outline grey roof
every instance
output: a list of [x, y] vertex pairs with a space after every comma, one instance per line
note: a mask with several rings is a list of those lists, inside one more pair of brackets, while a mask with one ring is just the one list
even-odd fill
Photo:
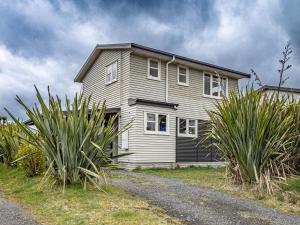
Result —
[[[282, 87], [280, 87], [280, 91], [287, 92], [296, 93], [300, 93], [300, 89], [298, 88]], [[259, 91], [265, 91], [269, 90], [276, 91], [278, 90], [278, 86], [265, 85], [263, 86], [262, 87], [257, 90]]]
[[84, 64], [78, 73], [74, 80], [76, 82], [82, 82], [83, 79], [86, 74], [97, 58], [102, 50], [117, 49], [133, 49], [131, 48], [139, 49], [163, 55], [169, 57], [173, 57], [174, 55], [177, 59], [189, 62], [208, 67], [213, 69], [217, 69], [223, 71], [224, 71], [241, 76], [243, 78], [249, 78], [252, 76], [248, 73], [247, 73], [227, 68], [208, 63], [194, 59], [182, 56], [172, 53], [156, 49], [138, 44], [134, 43], [118, 43], [116, 44], [105, 44], [97, 45], [89, 56]]

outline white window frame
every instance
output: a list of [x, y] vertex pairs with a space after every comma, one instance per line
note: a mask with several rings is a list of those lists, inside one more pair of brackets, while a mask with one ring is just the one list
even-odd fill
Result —
[[[109, 64], [105, 67], [105, 84], [108, 85], [117, 81], [118, 79], [118, 60], [115, 61]], [[111, 65], [111, 67], [115, 64], [116, 64], [116, 68], [117, 68], [116, 72], [116, 76], [115, 79], [113, 79], [109, 81], [107, 79], [107, 73], [108, 69]]]
[[[196, 119], [191, 119], [181, 118], [177, 118], [177, 133], [179, 137], [191, 137], [195, 138], [198, 137], [198, 120]], [[188, 133], [190, 125], [189, 126], [189, 122], [190, 120], [194, 120], [195, 122], [195, 134], [190, 134]], [[186, 120], [186, 130], [185, 134], [181, 133], [180, 132], [180, 119]]]
[[[161, 61], [157, 59], [152, 58], [148, 58], [148, 67], [147, 78], [150, 79], [154, 80], [161, 81]], [[150, 67], [150, 61], [154, 61], [158, 63], [158, 77], [155, 77], [150, 74], [150, 68], [154, 68], [152, 67]]]
[[[147, 134], [164, 135], [169, 135], [169, 114], [167, 113], [158, 113], [146, 111], [144, 113], [144, 133]], [[154, 114], [155, 116], [155, 131], [150, 131], [146, 129], [147, 127], [147, 116], [148, 112], [150, 114]], [[158, 121], [159, 115], [163, 115], [166, 116], [166, 130], [165, 132], [161, 131], [158, 130], [159, 126]]]
[[[225, 96], [228, 97], [228, 78], [223, 76], [218, 76], [217, 74], [213, 74], [208, 72], [203, 72], [203, 96], [206, 97], [218, 99], [222, 99], [221, 92], [221, 87], [220, 90], [218, 92], [218, 96], [216, 96], [212, 95], [213, 80], [213, 76], [217, 76], [218, 77], [219, 85], [220, 87], [221, 82], [221, 78], [225, 79], [226, 81], [226, 91]], [[205, 94], [205, 75], [210, 75], [210, 93], [209, 95]]]
[[[177, 84], [180, 85], [185, 86], [189, 86], [189, 68], [185, 66], [179, 65], [177, 67]], [[180, 74], [180, 68], [186, 69], [186, 75], [185, 73], [186, 79], [186, 83], [182, 82], [180, 82], [179, 77], [180, 75], [184, 75], [185, 74]]]

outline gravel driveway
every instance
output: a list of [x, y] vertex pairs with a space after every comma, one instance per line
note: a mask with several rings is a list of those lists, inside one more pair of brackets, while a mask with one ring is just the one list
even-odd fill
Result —
[[17, 205], [13, 203], [12, 203], [1, 196], [1, 192], [0, 195], [0, 225], [35, 225], [39, 224], [37, 223], [32, 219], [30, 217], [22, 208]]
[[164, 178], [156, 176], [124, 171], [118, 171], [124, 175], [114, 179], [112, 183], [125, 189], [134, 194], [142, 197], [146, 199], [150, 202], [163, 208], [168, 214], [176, 217], [182, 220], [188, 224], [203, 225], [247, 225], [251, 224], [264, 225], [272, 224], [277, 225], [300, 225], [300, 217], [277, 211], [250, 200], [243, 200], [237, 197], [229, 195], [207, 188], [194, 185], [188, 184], [180, 180]]

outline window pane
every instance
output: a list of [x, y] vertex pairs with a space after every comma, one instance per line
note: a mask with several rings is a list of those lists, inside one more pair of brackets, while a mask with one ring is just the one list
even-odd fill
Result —
[[195, 131], [195, 127], [189, 127], [189, 134], [195, 135], [193, 134], [197, 133]]
[[212, 90], [212, 95], [215, 96], [219, 96], [219, 78], [217, 76], [213, 76], [213, 80], [212, 87], [213, 85]]
[[155, 114], [151, 113], [147, 113], [147, 121], [150, 121], [155, 122]]
[[179, 119], [179, 133], [184, 134], [186, 133], [186, 120], [184, 119]]
[[187, 75], [181, 75], [180, 73], [179, 78], [179, 82], [182, 83], [187, 83], [186, 76]]
[[150, 68], [150, 76], [157, 77], [158, 77], [158, 70], [156, 69]]
[[111, 81], [111, 77], [112, 69], [111, 65], [110, 65], [106, 67], [106, 81], [109, 82]]
[[165, 115], [159, 115], [158, 118], [158, 125], [159, 131], [164, 132], [168, 131], [167, 130], [167, 116]]
[[195, 126], [195, 120], [189, 120], [189, 126]]
[[157, 68], [158, 70], [158, 63], [159, 62], [155, 61], [150, 60], [150, 67]]
[[211, 89], [210, 84], [210, 75], [205, 75], [204, 80], [204, 94], [209, 95], [210, 95], [210, 87]]
[[113, 65], [112, 63], [112, 80], [115, 80], [117, 77], [117, 64], [116, 61]]
[[180, 66], [179, 70], [179, 73], [182, 74], [186, 74], [186, 68], [182, 68]]
[[226, 96], [227, 92], [227, 83], [225, 78], [221, 78], [221, 94], [225, 96]]
[[147, 125], [146, 130], [151, 131], [155, 131], [155, 122], [147, 122]]
[[110, 75], [109, 72], [106, 76], [106, 82], [110, 82], [111, 73]]

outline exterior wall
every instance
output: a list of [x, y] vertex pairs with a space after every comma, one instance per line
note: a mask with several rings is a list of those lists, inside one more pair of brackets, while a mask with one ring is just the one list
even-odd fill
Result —
[[[97, 102], [106, 99], [108, 108], [121, 107], [120, 88], [120, 80], [122, 68], [121, 67], [122, 64], [121, 59], [121, 55], [122, 55], [121, 51], [115, 50], [108, 50], [100, 53], [100, 55], [86, 75], [83, 80], [83, 90], [84, 96], [92, 95], [92, 101]], [[106, 81], [105, 72], [106, 66], [112, 63], [117, 60], [118, 62], [118, 78], [117, 82], [112, 83], [106, 86]]]
[[[134, 108], [129, 106], [128, 103], [129, 94], [130, 74], [130, 51], [123, 51], [121, 56], [122, 58], [122, 68], [120, 80], [119, 80], [121, 88], [120, 90], [121, 98], [121, 111], [119, 127], [120, 129], [126, 126], [131, 123], [134, 119], [135, 115], [135, 110]], [[131, 153], [131, 143], [128, 139], [129, 149], [130, 150], [126, 150], [122, 149], [122, 138], [120, 135], [118, 140], [119, 146], [119, 151], [118, 149], [119, 154], [127, 153]], [[129, 155], [125, 157], [123, 157], [118, 159], [120, 163], [121, 162], [130, 162], [136, 156], [134, 155]], [[132, 128], [128, 128], [128, 133], [129, 139], [132, 135]]]
[[[168, 162], [172, 163], [176, 161], [176, 154], [175, 150], [176, 146], [176, 118], [174, 109], [157, 107], [151, 106], [140, 105], [136, 105], [131, 107], [134, 108], [134, 120], [133, 125], [130, 129], [130, 135], [129, 139], [130, 141], [130, 145], [129, 152], [133, 154], [131, 160], [132, 163], [147, 162], [155, 163], [162, 162], [160, 163]], [[169, 115], [169, 135], [151, 134], [146, 134], [144, 131], [144, 112], [163, 113]]]
[[[213, 98], [203, 97], [203, 71], [195, 70], [189, 67], [189, 86], [177, 85], [177, 65], [172, 63], [169, 67], [169, 102], [180, 104], [176, 112], [176, 116], [181, 117], [195, 119], [202, 119], [207, 120], [208, 118], [206, 110], [214, 110], [214, 102], [218, 100]], [[165, 101], [165, 92], [166, 62], [161, 61], [161, 81], [152, 80], [147, 78], [147, 70], [148, 66], [147, 61], [147, 57], [131, 54], [130, 89], [130, 98], [140, 98], [158, 101]], [[228, 89], [231, 91], [238, 89], [238, 80], [229, 78], [228, 81]]]
[[[196, 141], [191, 138], [185, 138], [177, 137], [176, 123], [178, 117], [201, 120], [209, 120], [206, 110], [214, 110], [214, 104], [216, 99], [207, 97], [203, 97], [203, 71], [201, 71], [189, 68], [189, 86], [182, 86], [177, 84], [177, 65], [171, 64], [169, 67], [169, 102], [175, 103], [179, 104], [178, 110], [168, 109], [158, 107], [137, 105], [132, 113], [135, 119], [132, 127], [130, 131], [129, 141], [130, 145], [129, 152], [134, 153], [130, 159], [132, 163], [139, 163], [176, 162], [176, 149], [181, 159], [178, 161], [205, 161], [205, 157], [208, 153], [210, 158], [208, 161], [215, 161], [216, 157], [215, 153], [209, 150], [205, 151], [203, 146], [195, 147]], [[166, 62], [161, 61], [161, 81], [152, 80], [147, 78], [148, 68], [148, 58], [142, 56], [131, 54], [130, 63], [129, 98], [138, 98], [165, 102], [165, 93]], [[157, 113], [162, 112], [169, 112], [171, 134], [169, 136], [159, 135], [150, 135], [144, 133], [144, 110]], [[238, 80], [228, 78], [228, 86], [229, 92], [238, 89]], [[189, 158], [188, 154], [197, 154], [197, 157], [193, 160]], [[198, 133], [201, 134], [201, 126], [198, 126]], [[198, 154], [196, 149], [201, 149]], [[186, 160], [182, 158], [187, 157]], [[186, 156], [182, 155], [187, 154]]]
[[[279, 95], [281, 96], [288, 97], [291, 101], [292, 99], [296, 100], [300, 100], [300, 93], [295, 93], [280, 91]], [[272, 90], [269, 90], [265, 91], [265, 92], [267, 96], [271, 96], [273, 93], [277, 93], [277, 91]]]
[[130, 85], [130, 97], [133, 98], [138, 98], [159, 101], [165, 101], [165, 63], [161, 62], [161, 81], [154, 80], [147, 78], [148, 68], [148, 58], [131, 54], [131, 58]]
[[[204, 134], [205, 125], [205, 121], [201, 120], [198, 120], [198, 139], [190, 137], [186, 137], [178, 136], [178, 131], [176, 134], [176, 162], [212, 162], [219, 161], [220, 159], [217, 155], [215, 149], [212, 147], [208, 145], [212, 143], [208, 139], [205, 144], [201, 144], [201, 145], [198, 144], [200, 140], [199, 138], [202, 138]], [[178, 128], [178, 119], [177, 121], [177, 130]]]
[[[169, 65], [169, 101], [175, 103], [179, 104], [178, 109], [176, 114], [178, 118], [179, 117], [194, 119], [198, 119], [207, 120], [209, 119], [206, 111], [214, 110], [214, 104], [217, 100], [213, 98], [203, 96], [203, 71], [195, 70], [191, 68], [189, 70], [189, 86], [183, 86], [177, 84], [177, 65], [171, 64], [173, 65]], [[228, 87], [229, 91], [235, 90], [238, 86], [238, 81], [233, 79], [228, 78]]]
[[[99, 56], [91, 68], [86, 75], [83, 80], [83, 93], [85, 97], [92, 94], [92, 102], [102, 102], [105, 98], [108, 109], [109, 108], [121, 107], [121, 115], [119, 119], [119, 127], [124, 127], [132, 120], [134, 116], [132, 107], [128, 106], [129, 91], [130, 67], [130, 50], [104, 50]], [[106, 81], [105, 72], [106, 66], [116, 61], [117, 59], [118, 65], [118, 78], [116, 82], [106, 85]], [[129, 161], [134, 156], [130, 155], [123, 158], [118, 159], [121, 161]], [[118, 139], [118, 145], [121, 146], [121, 136]], [[120, 147], [118, 153], [126, 153]], [[129, 129], [129, 137], [131, 132], [131, 129]]]

